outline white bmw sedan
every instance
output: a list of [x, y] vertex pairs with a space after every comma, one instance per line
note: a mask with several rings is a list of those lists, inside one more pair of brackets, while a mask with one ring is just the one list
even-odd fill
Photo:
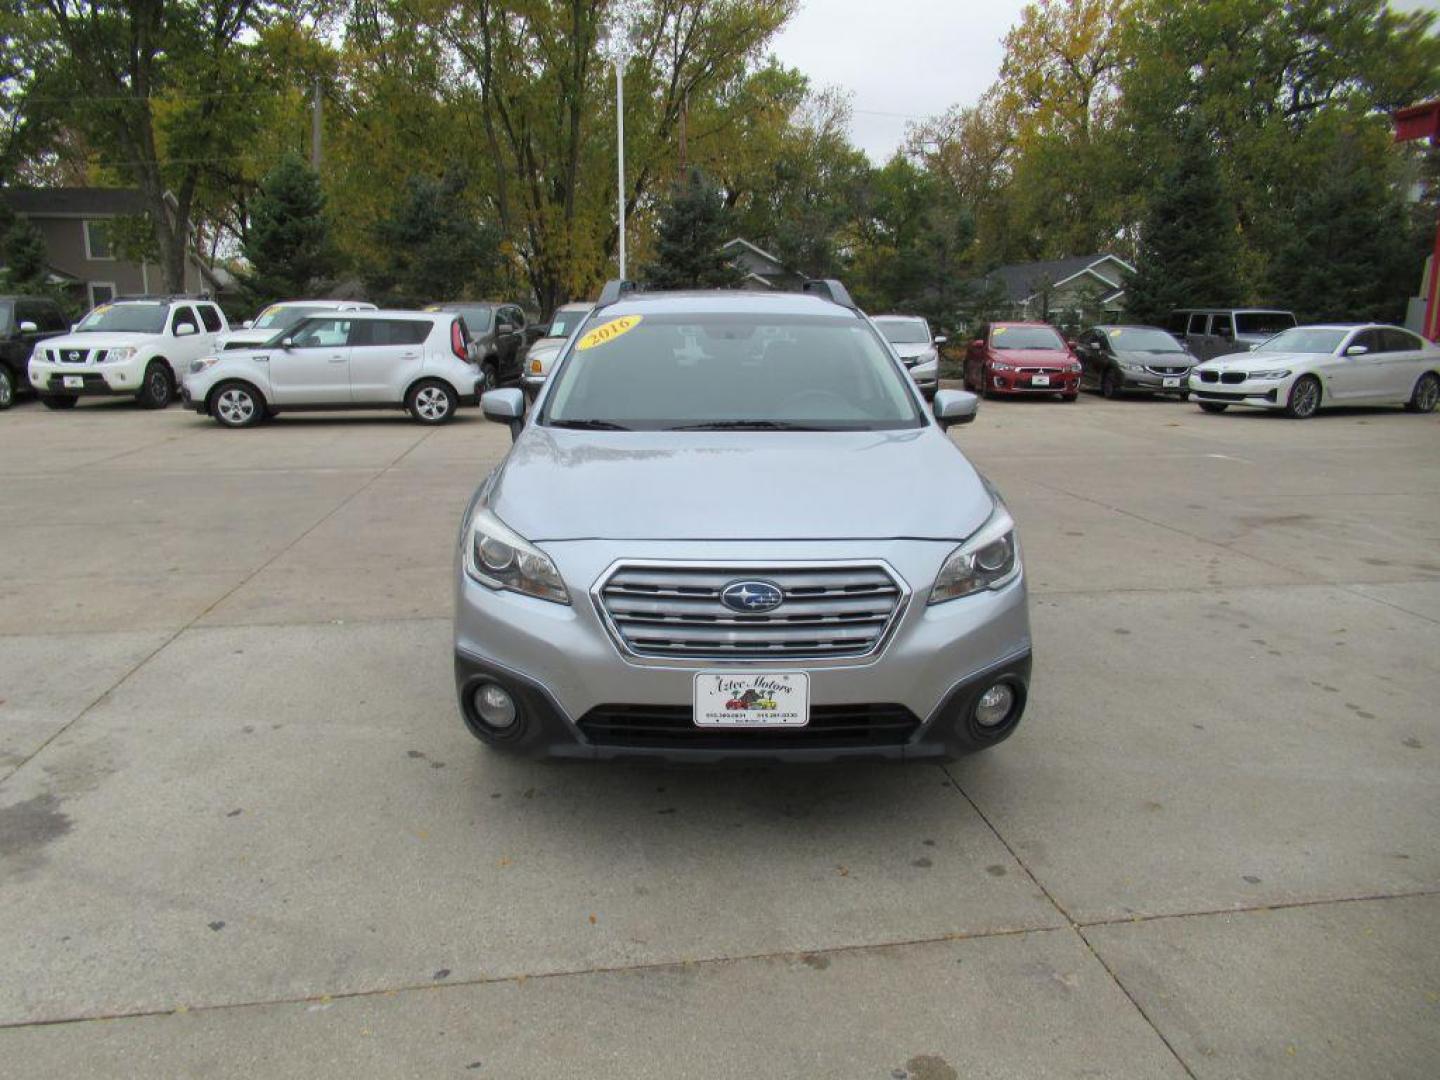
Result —
[[1283, 331], [1247, 352], [1218, 357], [1191, 369], [1188, 388], [1202, 410], [1219, 414], [1233, 404], [1281, 410], [1294, 419], [1308, 418], [1324, 406], [1402, 404], [1412, 411], [1432, 412], [1440, 401], [1440, 348], [1405, 329], [1387, 325], [1306, 325]]

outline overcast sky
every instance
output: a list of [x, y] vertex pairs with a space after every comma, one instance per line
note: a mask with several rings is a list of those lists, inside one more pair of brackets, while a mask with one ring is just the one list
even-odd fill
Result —
[[[903, 140], [907, 120], [928, 118], [956, 103], [973, 104], [996, 77], [1003, 54], [1002, 39], [1019, 16], [1026, 0], [804, 0], [802, 8], [773, 44], [779, 60], [806, 73], [816, 87], [838, 86], [848, 91], [854, 112], [851, 139], [877, 162], [887, 159]], [[1395, 8], [1437, 10], [1440, 0], [1396, 0]]]

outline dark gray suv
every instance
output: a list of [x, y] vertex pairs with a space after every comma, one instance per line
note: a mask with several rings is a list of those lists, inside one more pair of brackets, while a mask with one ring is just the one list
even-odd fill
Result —
[[518, 383], [521, 379], [526, 352], [533, 337], [524, 312], [518, 304], [474, 301], [458, 301], [429, 306], [424, 310], [457, 313], [463, 318], [470, 336], [476, 347], [476, 357], [486, 389]]

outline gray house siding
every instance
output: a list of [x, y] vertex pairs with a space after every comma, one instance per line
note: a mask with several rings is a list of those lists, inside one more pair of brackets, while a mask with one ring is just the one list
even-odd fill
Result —
[[[17, 215], [33, 221], [45, 239], [48, 264], [55, 278], [62, 280], [84, 307], [121, 295], [137, 295], [161, 290], [162, 282], [158, 266], [121, 258], [104, 248], [104, 225], [118, 218], [143, 214], [143, 204], [138, 191], [126, 189], [71, 188], [67, 189], [13, 189], [2, 194]], [[185, 292], [202, 292], [206, 286], [198, 262], [193, 255], [186, 259]]]

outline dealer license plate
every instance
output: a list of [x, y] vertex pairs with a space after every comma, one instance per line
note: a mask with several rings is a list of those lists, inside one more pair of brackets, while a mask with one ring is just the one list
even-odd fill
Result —
[[1034, 386], [1047, 386], [1051, 383], [1048, 375], [1033, 375], [1030, 383]]
[[1181, 387], [1182, 380], [1178, 377], [1166, 377], [1162, 380], [1164, 388]]
[[83, 389], [84, 385], [84, 378], [81, 376], [63, 376], [63, 387], [68, 388]]
[[803, 672], [759, 673], [725, 671], [696, 673], [693, 684], [694, 722], [696, 726], [746, 728], [804, 727], [808, 722], [808, 674]]

